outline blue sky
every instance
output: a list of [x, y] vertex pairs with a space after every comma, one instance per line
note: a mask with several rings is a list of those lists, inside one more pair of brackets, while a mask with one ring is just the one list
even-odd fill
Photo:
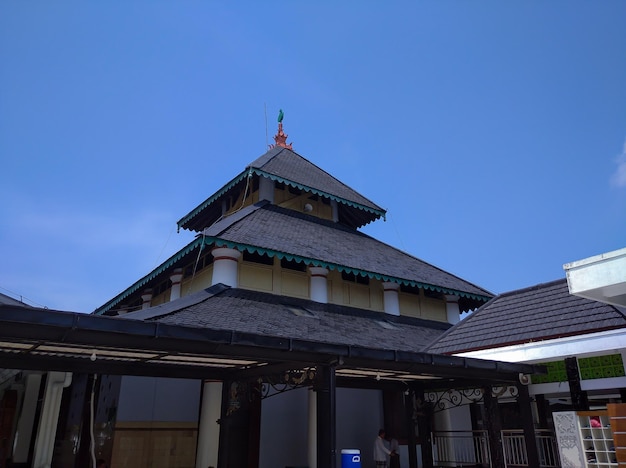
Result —
[[388, 210], [388, 218], [366, 227], [365, 232], [496, 293], [565, 277], [562, 264], [626, 246], [626, 1], [550, 1], [234, 2], [186, 1], [6, 1], [0, 3], [0, 162], [0, 292], [51, 308], [90, 312], [134, 282], [193, 239], [192, 232], [176, 232], [176, 221], [266, 151], [265, 107], [270, 137], [275, 133], [278, 108], [285, 110], [285, 130], [298, 152]]

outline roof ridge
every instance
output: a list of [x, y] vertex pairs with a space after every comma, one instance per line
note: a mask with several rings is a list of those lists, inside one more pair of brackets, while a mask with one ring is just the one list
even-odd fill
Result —
[[[510, 296], [532, 291], [539, 290], [552, 286], [556, 285], [565, 281], [566, 282], [566, 278], [560, 278], [562, 279], [553, 280], [548, 282], [536, 284], [536, 285], [526, 287], [519, 289], [512, 290], [501, 293], [495, 296], [494, 299], [498, 299], [498, 298]], [[483, 305], [481, 308], [485, 306]]]
[[260, 201], [246, 206], [234, 212], [222, 217], [210, 226], [203, 229], [201, 234], [198, 234], [198, 236], [202, 235], [207, 236], [216, 236], [237, 222], [245, 218], [257, 210], [271, 203], [265, 199]]
[[167, 316], [177, 312], [178, 310], [196, 305], [222, 293], [231, 287], [220, 283], [219, 283], [207, 288], [179, 298], [173, 301], [167, 302], [156, 306], [122, 315], [119, 317], [131, 320], [150, 320]]

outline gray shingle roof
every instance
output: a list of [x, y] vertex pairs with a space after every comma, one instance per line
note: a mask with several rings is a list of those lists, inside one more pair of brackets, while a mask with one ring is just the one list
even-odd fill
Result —
[[296, 183], [305, 186], [319, 190], [326, 193], [364, 206], [377, 211], [384, 211], [383, 209], [303, 157], [291, 150], [280, 147], [275, 147], [254, 161], [248, 166]]
[[566, 278], [556, 281], [506, 293], [496, 297], [437, 339], [434, 343], [427, 347], [428, 352], [449, 354], [473, 350], [491, 348], [595, 332], [611, 329], [626, 328], [626, 318], [623, 312], [613, 306], [569, 294]]
[[343, 267], [373, 274], [370, 276], [382, 275], [391, 279], [398, 279], [430, 286], [451, 293], [465, 293], [478, 296], [484, 300], [493, 296], [490, 292], [356, 230], [331, 222], [269, 204], [260, 204], [249, 210], [246, 216], [230, 217], [205, 230], [204, 234], [216, 240], [256, 247], [262, 252], [266, 250], [292, 255], [301, 259], [317, 260], [336, 267]]
[[210, 225], [222, 215], [222, 209], [220, 201], [230, 193], [244, 190], [250, 176], [268, 178], [278, 182], [292, 186], [310, 193], [337, 201], [340, 220], [348, 225], [356, 227], [362, 226], [385, 215], [386, 211], [303, 157], [288, 149], [280, 147], [275, 147], [248, 165], [242, 172], [178, 221], [178, 227], [198, 231]]
[[[447, 329], [449, 325], [441, 322], [405, 317], [398, 317], [376, 312], [330, 304], [322, 304], [311, 301], [240, 289], [231, 289], [219, 284], [208, 289], [169, 303], [142, 311], [126, 314], [124, 318], [156, 321], [169, 324], [249, 333], [265, 336], [306, 339], [323, 343], [417, 352]], [[299, 316], [291, 310], [308, 311], [312, 316]]]
[[0, 293], [0, 304], [12, 305], [16, 306], [29, 307], [31, 307], [26, 304], [22, 302], [7, 295]]

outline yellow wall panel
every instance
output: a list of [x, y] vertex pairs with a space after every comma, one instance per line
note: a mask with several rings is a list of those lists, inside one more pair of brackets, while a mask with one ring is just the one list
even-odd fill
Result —
[[445, 302], [425, 297], [421, 299], [422, 303], [422, 314], [423, 318], [440, 321], [447, 322], [447, 316]]
[[306, 298], [310, 298], [309, 287], [309, 278], [307, 274], [283, 269], [281, 273], [281, 294], [297, 297]]
[[257, 290], [269, 292], [273, 292], [273, 272], [271, 266], [260, 265], [248, 263], [239, 263], [239, 287], [246, 289]]
[[192, 275], [184, 279], [181, 284], [181, 297], [189, 294], [195, 292], [205, 289], [211, 286], [212, 277], [213, 265], [208, 267], [201, 270], [196, 273], [192, 281]]
[[382, 285], [379, 281], [373, 280], [370, 283], [370, 308], [374, 310], [380, 311], [384, 311], [384, 293]]
[[367, 308], [371, 308], [370, 293], [370, 288], [365, 285], [354, 284], [350, 283], [348, 286], [349, 290], [349, 305], [354, 307]]
[[402, 315], [414, 317], [421, 317], [420, 303], [420, 299], [419, 295], [415, 294], [411, 294], [399, 292], [400, 314]]

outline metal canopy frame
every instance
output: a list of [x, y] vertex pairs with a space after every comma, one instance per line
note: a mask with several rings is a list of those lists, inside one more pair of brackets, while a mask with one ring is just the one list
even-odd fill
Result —
[[0, 305], [0, 368], [49, 371], [53, 370], [118, 375], [135, 375], [220, 380], [234, 379], [247, 380], [317, 365], [334, 366], [338, 380], [351, 387], [374, 388], [391, 384], [451, 388], [451, 384], [467, 385], [468, 381], [486, 384], [517, 382], [520, 374], [545, 373], [543, 366], [509, 363], [435, 354], [368, 348], [318, 342], [297, 338], [289, 338], [167, 324], [103, 316], [6, 305]]

